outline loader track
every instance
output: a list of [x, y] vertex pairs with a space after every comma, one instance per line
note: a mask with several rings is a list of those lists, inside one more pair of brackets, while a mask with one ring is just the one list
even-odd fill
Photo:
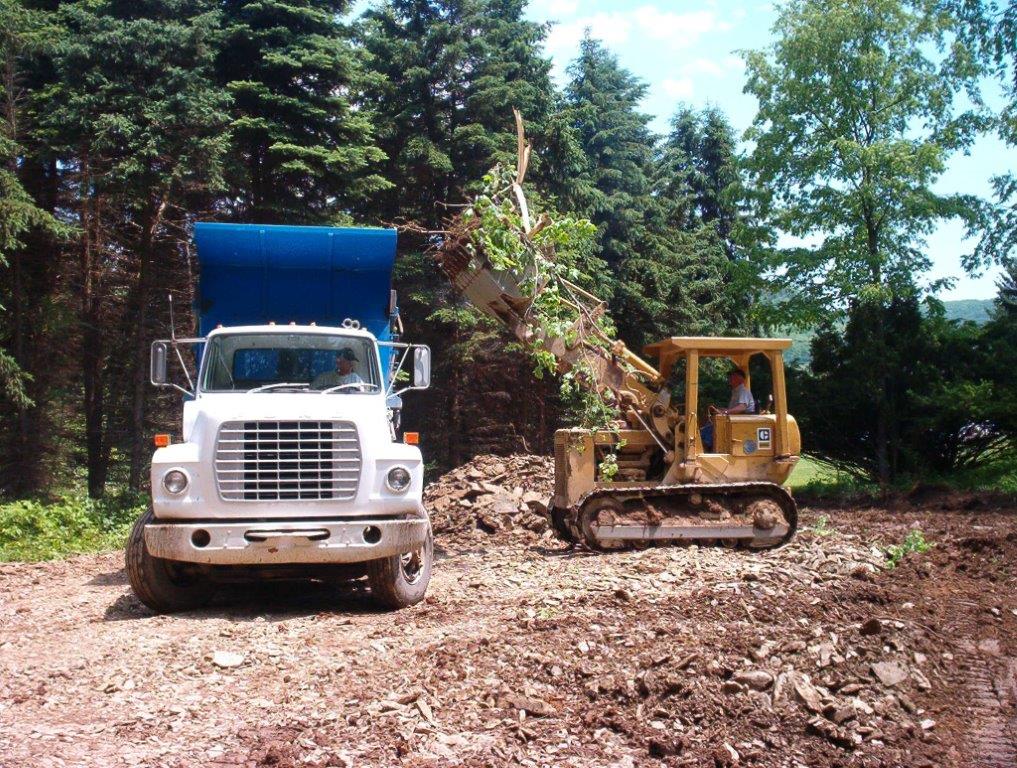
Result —
[[[620, 549], [647, 543], [680, 543], [735, 542], [759, 549], [772, 549], [783, 545], [793, 538], [797, 528], [797, 506], [789, 492], [782, 486], [767, 482], [739, 482], [713, 485], [687, 484], [662, 486], [652, 485], [618, 488], [598, 488], [586, 494], [569, 510], [551, 510], [552, 525], [558, 536], [567, 541], [582, 542], [593, 549]], [[749, 509], [758, 502], [774, 504], [784, 520], [776, 527], [755, 525], [742, 519], [727, 523], [723, 520], [712, 520], [702, 515], [713, 502], [730, 513], [732, 505], [740, 504]], [[598, 535], [597, 516], [603, 509], [613, 506], [619, 510], [634, 501], [642, 502], [650, 513], [645, 521], [610, 529], [623, 531], [628, 538], [617, 540], [605, 535]], [[701, 499], [698, 504], [689, 503], [684, 515], [684, 525], [674, 527], [664, 515], [654, 515], [654, 500], [672, 504], [683, 497], [691, 499], [697, 496]]]

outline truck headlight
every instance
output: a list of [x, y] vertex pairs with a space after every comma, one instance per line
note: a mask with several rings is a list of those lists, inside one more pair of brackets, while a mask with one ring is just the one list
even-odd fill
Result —
[[386, 483], [389, 489], [395, 492], [400, 493], [405, 492], [411, 483], [411, 475], [408, 469], [400, 466], [396, 466], [389, 470], [386, 479]]
[[179, 470], [171, 470], [164, 475], [163, 482], [164, 487], [170, 494], [178, 494], [184, 491], [188, 485], [188, 479], [185, 473]]

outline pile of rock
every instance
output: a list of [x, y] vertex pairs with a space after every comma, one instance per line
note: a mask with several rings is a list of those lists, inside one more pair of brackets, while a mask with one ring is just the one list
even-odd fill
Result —
[[511, 532], [524, 535], [541, 534], [548, 530], [547, 507], [553, 484], [553, 460], [549, 457], [522, 454], [506, 457], [482, 455], [440, 477], [425, 489], [424, 502], [430, 512], [435, 532], [439, 534], [467, 533], [474, 531], [489, 535]]

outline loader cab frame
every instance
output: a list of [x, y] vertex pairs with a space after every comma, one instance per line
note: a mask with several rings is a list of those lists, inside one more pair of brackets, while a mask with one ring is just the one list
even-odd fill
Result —
[[[645, 353], [657, 359], [659, 375], [666, 379], [680, 362], [684, 372], [684, 423], [679, 425], [675, 435], [676, 448], [685, 467], [695, 467], [705, 475], [719, 478], [730, 474], [731, 462], [745, 465], [782, 463], [800, 450], [800, 437], [793, 419], [789, 419], [783, 353], [792, 343], [790, 339], [687, 337], [673, 337], [645, 347]], [[755, 414], [713, 416], [714, 444], [712, 451], [706, 452], [701, 444], [700, 429], [711, 417], [705, 413], [700, 391], [701, 362], [720, 357], [746, 373], [746, 386], [752, 389], [752, 361], [762, 358], [768, 364], [772, 383], [772, 413], [762, 413], [760, 393], [755, 391], [757, 406]], [[746, 479], [756, 474], [749, 469]]]

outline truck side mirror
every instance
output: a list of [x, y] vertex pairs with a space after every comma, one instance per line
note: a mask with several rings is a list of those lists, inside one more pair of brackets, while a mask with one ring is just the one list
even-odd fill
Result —
[[430, 349], [425, 346], [415, 346], [413, 350], [413, 366], [412, 389], [427, 389], [430, 385], [431, 372]]
[[150, 370], [150, 377], [152, 384], [159, 385], [164, 385], [167, 381], [167, 345], [163, 342], [154, 342], [151, 347]]

